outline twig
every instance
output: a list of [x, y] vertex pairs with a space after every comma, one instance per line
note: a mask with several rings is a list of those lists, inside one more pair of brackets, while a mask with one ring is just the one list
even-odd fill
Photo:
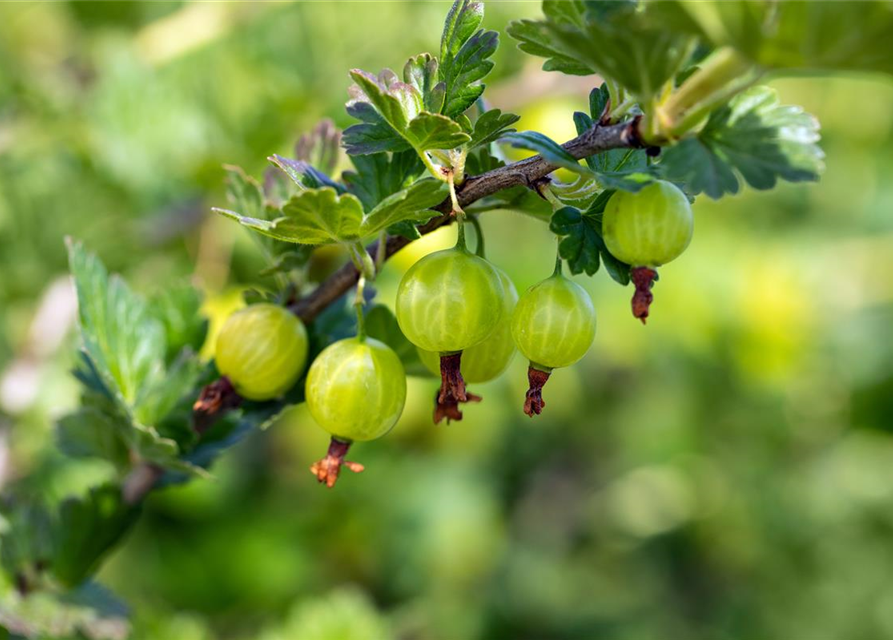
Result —
[[[459, 206], [466, 207], [481, 199], [506, 189], [521, 185], [529, 186], [560, 167], [537, 155], [476, 176], [469, 177], [456, 189]], [[627, 122], [608, 126], [595, 126], [561, 146], [578, 160], [614, 148], [639, 148], [644, 146], [638, 131], [639, 117]], [[291, 310], [306, 322], [312, 321], [318, 314], [352, 287], [357, 281], [359, 274], [352, 263], [348, 263], [323, 281], [312, 293], [290, 305]], [[452, 204], [449, 197], [433, 209], [443, 214], [432, 219], [418, 229], [423, 236], [452, 221]], [[393, 236], [386, 239], [385, 258], [390, 257], [412, 241], [401, 236]], [[367, 247], [369, 253], [374, 256], [378, 251], [378, 240]]]

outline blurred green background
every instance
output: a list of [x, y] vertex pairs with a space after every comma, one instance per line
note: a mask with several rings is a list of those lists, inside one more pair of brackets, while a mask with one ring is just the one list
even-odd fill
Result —
[[[828, 168], [821, 182], [695, 204], [696, 236], [685, 256], [662, 271], [647, 329], [629, 315], [630, 294], [602, 274], [577, 280], [592, 292], [600, 323], [595, 345], [581, 364], [555, 373], [546, 390], [547, 412], [531, 421], [521, 411], [526, 378], [520, 357], [502, 380], [472, 389], [486, 396], [460, 423], [433, 428], [430, 421], [433, 380], [411, 380], [406, 412], [392, 435], [354, 449], [368, 471], [323, 491], [306, 469], [325, 449], [327, 438], [302, 407], [229, 453], [215, 468], [217, 478], [153, 493], [134, 532], [105, 565], [98, 579], [132, 605], [137, 639], [256, 638], [290, 640], [626, 640], [783, 638], [801, 640], [893, 638], [893, 124], [893, 84], [888, 77], [776, 79], [783, 102], [801, 104], [821, 119]], [[287, 153], [296, 138], [325, 116], [346, 127], [347, 69], [401, 66], [409, 55], [437, 49], [446, 2], [305, 3], [56, 2], [0, 4], [0, 483], [56, 499], [84, 490], [112, 473], [103, 465], [65, 459], [54, 450], [53, 419], [76, 404], [77, 386], [68, 373], [73, 360], [73, 296], [67, 278], [63, 235], [73, 234], [144, 292], [189, 277], [207, 291], [209, 312], [225, 314], [245, 287], [263, 285], [260, 254], [245, 231], [208, 211], [225, 202], [222, 163], [236, 164], [259, 176], [270, 153]], [[518, 129], [537, 129], [561, 141], [573, 136], [572, 111], [585, 109], [595, 79], [548, 74], [504, 37], [488, 92], [492, 105], [522, 114]], [[508, 272], [522, 290], [551, 272], [555, 242], [541, 223], [508, 211], [483, 216], [490, 258]], [[450, 243], [455, 229], [435, 233], [390, 261], [378, 284], [381, 299], [391, 305], [400, 275], [419, 255]], [[485, 26], [503, 31], [508, 20], [539, 14], [536, 2], [489, 3]]]

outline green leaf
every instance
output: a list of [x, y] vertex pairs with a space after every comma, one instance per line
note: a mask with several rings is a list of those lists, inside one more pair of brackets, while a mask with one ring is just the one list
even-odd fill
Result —
[[621, 262], [608, 251], [602, 235], [601, 219], [604, 208], [614, 191], [603, 191], [584, 213], [574, 207], [563, 207], [555, 212], [550, 223], [550, 230], [562, 238], [559, 244], [559, 254], [566, 263], [573, 274], [585, 273], [590, 276], [596, 273], [603, 263], [611, 278], [625, 286], [629, 281], [629, 266]]
[[110, 277], [99, 259], [86, 252], [81, 244], [68, 238], [67, 242], [70, 266], [77, 292], [80, 333], [84, 352], [100, 379], [125, 413], [129, 415], [139, 406], [148, 387], [162, 379], [164, 358], [166, 350], [164, 327], [153, 315], [144, 301], [133, 293], [119, 277]]
[[127, 607], [104, 588], [93, 582], [86, 582], [75, 589], [63, 592], [47, 591], [36, 591], [23, 598], [9, 591], [0, 601], [0, 628], [13, 634], [12, 638], [72, 638], [92, 640], [127, 640], [131, 631]]
[[345, 149], [349, 155], [362, 155], [386, 152], [398, 152], [411, 148], [407, 141], [367, 102], [350, 101], [347, 106], [348, 114], [362, 121], [362, 123], [351, 126], [344, 131], [343, 142]]
[[390, 155], [383, 153], [351, 156], [351, 160], [356, 168], [355, 172], [345, 171], [342, 177], [349, 191], [359, 198], [365, 211], [370, 211], [387, 197], [401, 190], [415, 178], [425, 171], [424, 166], [416, 153], [412, 149]]
[[481, 114], [474, 123], [469, 146], [470, 149], [487, 145], [495, 141], [501, 136], [516, 130], [508, 128], [521, 118], [521, 117], [510, 113], [503, 113], [498, 109], [491, 109]]
[[422, 112], [410, 122], [404, 136], [413, 148], [420, 152], [435, 149], [452, 149], [467, 143], [471, 140], [471, 136], [464, 132], [459, 124], [445, 116], [426, 112]]
[[441, 203], [448, 195], [448, 188], [446, 183], [432, 179], [424, 179], [413, 184], [409, 187], [388, 197], [384, 200], [364, 217], [360, 226], [360, 232], [363, 237], [375, 234], [395, 224], [406, 221], [418, 223], [426, 221], [434, 215], [431, 209]]
[[889, 45], [889, 36], [893, 31], [893, 4], [880, 0], [837, 2], [777, 2], [742, 0], [729, 0], [721, 2], [676, 2], [658, 3], [661, 10], [679, 26], [687, 27], [716, 46], [730, 45], [754, 62], [766, 68], [786, 70], [835, 71], [872, 71], [893, 74], [893, 49]]
[[136, 520], [138, 509], [124, 503], [120, 485], [108, 484], [92, 490], [82, 498], [69, 498], [61, 504], [54, 535], [55, 551], [50, 569], [59, 581], [68, 586], [76, 586], [92, 574], [108, 551], [113, 548]]
[[441, 78], [451, 62], [458, 54], [460, 50], [476, 31], [483, 20], [484, 8], [482, 2], [473, 2], [469, 0], [455, 0], [452, 5], [446, 17], [441, 39], [440, 59], [441, 63]]
[[583, 175], [591, 175], [590, 171], [579, 164], [575, 158], [556, 142], [541, 133], [532, 131], [509, 133], [501, 137], [502, 141], [507, 142], [516, 148], [526, 149], [538, 153], [549, 162], [558, 166]]
[[294, 183], [300, 189], [317, 188], [325, 186], [332, 187], [341, 193], [345, 190], [343, 186], [330, 178], [324, 173], [316, 169], [306, 161], [291, 159], [276, 154], [267, 158], [271, 163], [283, 171]]
[[201, 311], [202, 295], [199, 290], [187, 283], [176, 283], [167, 286], [149, 299], [150, 312], [163, 324], [167, 343], [166, 360], [170, 362], [175, 359], [185, 348], [197, 353], [204, 343], [207, 334], [208, 322]]
[[107, 460], [120, 470], [126, 469], [130, 465], [129, 451], [122, 437], [122, 428], [117, 425], [104, 413], [95, 407], [83, 407], [74, 413], [69, 414], [60, 419], [57, 426], [57, 439], [60, 450], [68, 456], [77, 457], [93, 457]]
[[404, 82], [414, 87], [422, 97], [424, 109], [432, 113], [440, 113], [443, 108], [445, 97], [446, 87], [443, 82], [438, 82], [438, 60], [426, 52], [410, 58], [404, 67], [403, 74]]
[[[507, 30], [508, 34], [519, 42], [518, 48], [527, 53], [547, 59], [543, 66], [545, 71], [556, 71], [571, 75], [588, 75], [592, 73], [590, 68], [565, 53], [549, 31], [546, 21], [521, 20], [510, 23]], [[555, 2], [547, 1], [543, 2], [543, 11], [552, 23], [583, 26], [583, 15], [582, 2], [575, 0], [560, 0]]]
[[365, 312], [365, 323], [366, 331], [369, 336], [382, 342], [391, 347], [400, 358], [408, 375], [431, 377], [430, 373], [420, 360], [417, 349], [404, 335], [401, 331], [393, 313], [385, 305], [374, 305]]
[[485, 88], [480, 82], [492, 70], [494, 63], [489, 59], [495, 52], [498, 47], [498, 33], [494, 31], [482, 31], [478, 32], [465, 42], [454, 58], [443, 63], [441, 77], [446, 87], [446, 96], [443, 112], [450, 117], [458, 116], [471, 107], [482, 94]]
[[286, 242], [315, 245], [348, 242], [359, 239], [359, 228], [363, 215], [362, 205], [358, 198], [350, 194], [339, 195], [334, 189], [326, 187], [319, 189], [309, 189], [294, 195], [282, 206], [281, 217], [270, 220], [251, 218], [229, 210], [215, 208], [214, 211], [235, 220], [244, 226], [266, 236]]
[[781, 179], [792, 182], [817, 180], [823, 168], [823, 153], [817, 143], [819, 139], [819, 125], [815, 118], [798, 107], [780, 105], [776, 91], [761, 85], [750, 89], [737, 96], [727, 105], [712, 113], [706, 124], [695, 137], [684, 140], [664, 152], [659, 167], [665, 178], [683, 183], [687, 191], [694, 194], [703, 192], [715, 200], [728, 193], [738, 193], [740, 186], [739, 177], [755, 189], [770, 189]]
[[401, 236], [409, 240], [416, 240], [422, 237], [415, 223], [405, 220], [387, 227], [388, 235]]

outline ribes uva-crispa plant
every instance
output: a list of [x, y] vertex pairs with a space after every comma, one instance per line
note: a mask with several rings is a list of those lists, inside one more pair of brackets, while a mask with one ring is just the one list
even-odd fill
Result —
[[[781, 181], [816, 181], [823, 166], [816, 120], [800, 108], [781, 104], [775, 90], [759, 84], [769, 74], [863, 71], [893, 73], [893, 57], [886, 42], [852, 36], [857, 28], [872, 33], [893, 26], [893, 14], [884, 3], [705, 2], [545, 2], [543, 19], [514, 21], [506, 30], [524, 52], [547, 58], [545, 70], [592, 78], [588, 107], [570, 115], [578, 136], [561, 144], [536, 131], [514, 131], [518, 116], [490, 107], [482, 81], [491, 71], [499, 34], [481, 28], [484, 3], [456, 0], [448, 12], [438, 51], [412, 56], [395, 71], [349, 71], [347, 113], [358, 121], [341, 133], [327, 120], [303, 137], [292, 158], [273, 154], [263, 183], [227, 165], [229, 206], [214, 210], [246, 228], [261, 246], [271, 284], [262, 301], [233, 316], [219, 339], [215, 363], [197, 357], [206, 333], [199, 294], [191, 287], [147, 299], [129, 289], [78, 243], [69, 241], [70, 264], [78, 295], [81, 355], [76, 374], [84, 386], [84, 404], [59, 422], [66, 434], [112, 424], [119, 481], [99, 488], [59, 513], [60, 526], [50, 551], [7, 558], [4, 565], [24, 594], [45, 584], [81, 585], [133, 523], [141, 500], [154, 488], [204, 475], [219, 452], [270, 421], [285, 408], [306, 400], [313, 418], [334, 437], [327, 457], [312, 467], [316, 478], [332, 486], [342, 465], [349, 443], [381, 437], [397, 423], [407, 393], [403, 359], [417, 357], [415, 346], [439, 357], [441, 382], [435, 418], [460, 419], [459, 404], [471, 399], [463, 381], [484, 381], [502, 372], [512, 353], [507, 330], [530, 365], [525, 411], [530, 415], [542, 411], [542, 386], [552, 369], [571, 365], [585, 354], [593, 340], [595, 317], [591, 298], [572, 277], [604, 272], [621, 286], [635, 282], [634, 315], [645, 321], [656, 268], [680, 256], [692, 237], [691, 200], [737, 193], [744, 185], [767, 190]], [[463, 221], [509, 209], [543, 221], [543, 237], [557, 240], [557, 273], [528, 290], [512, 309], [514, 287], [495, 266], [465, 249]], [[422, 258], [405, 274], [396, 298], [396, 319], [379, 303], [379, 334], [367, 336], [363, 324], [375, 292], [371, 284], [388, 258], [421, 235], [458, 221], [458, 246]], [[310, 263], [321, 247], [336, 247], [346, 264], [320, 278]], [[507, 165], [500, 144], [532, 151], [535, 156]], [[28, 538], [30, 519], [18, 519], [2, 536]], [[604, 292], [598, 305], [614, 305], [618, 297]], [[108, 458], [108, 450], [96, 446], [86, 454]], [[574, 175], [569, 182], [553, 175], [559, 168]], [[734, 23], [744, 8], [752, 21]]]

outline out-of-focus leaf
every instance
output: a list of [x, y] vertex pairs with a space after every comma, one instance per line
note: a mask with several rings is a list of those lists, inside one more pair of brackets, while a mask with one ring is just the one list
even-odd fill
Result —
[[350, 590], [341, 590], [320, 598], [304, 601], [293, 609], [284, 624], [260, 635], [259, 640], [283, 640], [287, 639], [316, 640], [393, 640], [397, 637], [391, 629], [386, 618], [374, 608], [373, 604], [361, 593]]
[[110, 277], [98, 258], [86, 252], [80, 243], [68, 239], [69, 261], [77, 293], [80, 331], [85, 355], [104, 384], [119, 403], [123, 411], [129, 414], [142, 402], [147, 389], [160, 381], [163, 376], [163, 365], [166, 348], [163, 324], [152, 315], [145, 302], [133, 293], [119, 277]]
[[138, 509], [123, 502], [121, 487], [113, 484], [107, 484], [92, 490], [83, 498], [70, 498], [61, 504], [54, 534], [55, 550], [51, 567], [52, 573], [65, 585], [76, 586], [92, 573], [106, 553], [114, 546], [129, 529], [137, 517]]
[[[546, 58], [542, 68], [547, 71], [555, 71], [571, 75], [590, 75], [592, 72], [590, 68], [564, 52], [549, 31], [545, 21], [524, 20], [510, 22], [507, 33], [518, 42], [518, 47], [523, 51], [532, 55]], [[543, 2], [543, 10], [551, 21], [559, 24], [582, 25], [581, 3], [574, 0], [565, 0], [557, 2]]]
[[87, 582], [74, 589], [63, 593], [47, 592], [35, 592], [24, 597], [12, 592], [5, 594], [0, 601], [0, 627], [16, 637], [40, 639], [51, 638], [85, 638], [89, 640], [124, 640], [130, 636], [130, 623], [128, 619], [129, 609], [110, 592], [94, 582]]
[[74, 457], [94, 457], [104, 459], [115, 465], [119, 469], [125, 469], [129, 464], [129, 452], [124, 440], [121, 427], [113, 423], [108, 415], [94, 407], [87, 406], [61, 418], [57, 426], [57, 439], [60, 450], [67, 455]]
[[893, 74], [893, 50], [889, 45], [889, 37], [893, 29], [893, 4], [878, 0], [838, 2], [771, 2], [764, 0], [732, 0], [720, 2], [657, 2], [655, 7], [678, 27], [687, 27], [716, 46], [730, 45], [754, 62], [768, 68], [785, 70], [872, 71]]
[[819, 139], [817, 120], [799, 107], [780, 105], [776, 90], [759, 85], [737, 96], [727, 105], [712, 113], [707, 123], [695, 137], [684, 140], [664, 153], [659, 166], [665, 178], [683, 183], [686, 191], [695, 194], [703, 192], [715, 200], [728, 193], [737, 193], [740, 187], [739, 177], [755, 189], [768, 189], [774, 187], [779, 179], [793, 182], [817, 180], [823, 168], [823, 153], [817, 143]]
[[475, 148], [481, 146], [487, 145], [495, 141], [502, 135], [513, 132], [515, 130], [508, 128], [521, 118], [517, 115], [509, 113], [503, 113], [498, 109], [491, 109], [481, 114], [474, 123], [469, 148]]
[[341, 133], [330, 119], [326, 118], [322, 120], [309, 132], [301, 136], [295, 146], [295, 158], [308, 164], [318, 172], [326, 176], [333, 175], [339, 163], [341, 144]]
[[4, 508], [5, 526], [0, 537], [0, 561], [6, 574], [13, 577], [28, 578], [41, 572], [50, 564], [54, 550], [53, 535], [53, 519], [51, 513], [42, 503], [28, 502], [17, 503], [13, 502], [11, 507]]
[[367, 334], [391, 347], [400, 358], [408, 375], [431, 377], [430, 373], [420, 360], [417, 349], [404, 335], [400, 329], [395, 316], [388, 307], [381, 305], [374, 305], [365, 312], [365, 325]]
[[170, 362], [176, 358], [185, 347], [197, 353], [201, 348], [207, 333], [208, 323], [201, 311], [202, 295], [198, 289], [186, 283], [167, 285], [149, 299], [150, 310], [161, 322], [164, 327], [167, 346], [166, 361]]

